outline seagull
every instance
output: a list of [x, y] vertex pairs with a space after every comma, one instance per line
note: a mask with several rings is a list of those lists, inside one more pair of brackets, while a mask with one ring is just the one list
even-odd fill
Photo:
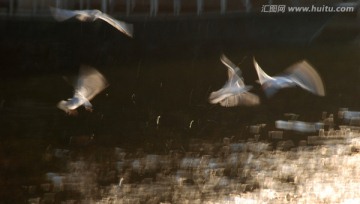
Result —
[[69, 10], [50, 7], [50, 9], [54, 18], [58, 21], [64, 21], [74, 17], [81, 21], [94, 21], [98, 19], [100, 19], [106, 22], [117, 29], [121, 32], [128, 36], [132, 38], [133, 36], [133, 25], [125, 22], [116, 20], [112, 17], [98, 10]]
[[83, 105], [87, 111], [92, 111], [92, 105], [89, 101], [92, 99], [99, 93], [107, 87], [108, 85], [107, 81], [101, 73], [100, 73], [94, 68], [87, 66], [82, 66], [79, 71], [79, 76], [75, 85], [75, 92], [73, 97], [65, 101], [65, 100], [60, 101], [57, 105], [59, 109], [63, 110], [70, 115], [73, 115], [77, 113], [76, 110], [79, 107]]
[[219, 103], [221, 106], [228, 107], [232, 107], [242, 105], [250, 106], [259, 104], [259, 97], [253, 94], [248, 92], [253, 86], [246, 86], [242, 77], [241, 76], [241, 69], [234, 64], [223, 54], [220, 58], [221, 62], [228, 68], [228, 80], [223, 87], [219, 90], [211, 93], [209, 98], [209, 102], [213, 104]]
[[254, 57], [253, 62], [259, 78], [259, 81], [265, 91], [266, 95], [269, 97], [273, 96], [279, 89], [293, 87], [298, 86], [316, 95], [321, 96], [325, 96], [325, 91], [323, 83], [321, 78], [315, 69], [305, 60], [299, 62], [294, 64], [285, 70], [285, 75], [272, 77], [266, 74], [261, 68], [258, 64]]

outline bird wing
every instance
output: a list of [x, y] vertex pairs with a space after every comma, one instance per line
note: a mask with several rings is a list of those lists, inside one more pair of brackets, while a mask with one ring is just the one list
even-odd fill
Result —
[[225, 99], [234, 95], [236, 95], [247, 92], [249, 90], [253, 87], [251, 86], [245, 86], [241, 87], [235, 86], [229, 86], [231, 87], [226, 87], [219, 90], [211, 93], [209, 97], [209, 102], [213, 104], [219, 103], [220, 101], [225, 100]]
[[235, 86], [228, 87], [227, 90], [229, 92], [233, 94], [233, 95], [235, 94], [242, 93], [248, 91], [254, 87], [246, 85], [242, 84], [243, 85], [239, 84], [244, 82], [241, 80], [239, 80], [235, 85]]
[[243, 78], [238, 78], [238, 79], [235, 84], [236, 86], [236, 87], [240, 88], [244, 88], [247, 87], [244, 82]]
[[221, 62], [226, 66], [227, 66], [228, 70], [228, 75], [229, 79], [233, 77], [235, 75], [239, 76], [240, 78], [242, 74], [242, 73], [239, 67], [238, 67], [232, 62], [223, 54], [222, 54], [220, 58]]
[[75, 88], [75, 94], [77, 93], [79, 94], [89, 101], [108, 86], [108, 85], [107, 81], [103, 75], [94, 68], [87, 66], [82, 66], [80, 69], [79, 74], [78, 83], [76, 87]]
[[116, 20], [108, 15], [101, 12], [102, 11], [96, 10], [69, 10], [50, 7], [51, 12], [54, 18], [58, 21], [64, 21], [69, 19], [73, 17], [77, 17], [79, 20], [84, 21], [91, 19], [93, 20], [97, 18], [101, 19], [125, 34], [130, 37], [134, 36], [133, 35], [133, 26], [132, 24], [124, 23], [126, 22]]
[[261, 85], [270, 80], [276, 80], [272, 77], [271, 77], [264, 72], [258, 64], [256, 60], [254, 59], [256, 58], [253, 58], [253, 62], [259, 79], [259, 81]]
[[247, 106], [251, 106], [258, 105], [260, 102], [260, 100], [258, 96], [249, 92], [243, 92], [241, 93], [227, 97], [219, 102], [221, 106], [226, 107], [233, 107], [242, 105]]
[[245, 86], [243, 79], [238, 76], [242, 74], [241, 73], [240, 69], [234, 64], [223, 54], [222, 54], [220, 58], [221, 62], [228, 68], [228, 80], [220, 90], [211, 93], [209, 97], [210, 104], [211, 103], [216, 104], [230, 96], [248, 91], [252, 87], [250, 86]]
[[51, 12], [54, 18], [58, 21], [64, 21], [69, 19], [78, 15], [82, 15], [87, 13], [87, 11], [71, 10], [62, 9], [51, 7], [50, 8]]
[[313, 66], [311, 66], [308, 62], [304, 60], [293, 65], [286, 70], [286, 71], [291, 79], [293, 81], [299, 86], [304, 89], [307, 90], [312, 93], [321, 96], [325, 96], [325, 90], [323, 82], [320, 76]]
[[209, 102], [213, 104], [219, 103], [222, 99], [223, 100], [229, 96], [233, 95], [229, 92], [228, 92], [226, 88], [223, 88], [219, 90], [211, 93], [209, 97]]
[[240, 88], [244, 88], [245, 86], [244, 80], [241, 75], [242, 75], [242, 73], [239, 67], [238, 67], [232, 62], [223, 54], [222, 54], [220, 58], [221, 62], [228, 68], [228, 81], [225, 85], [224, 87], [229, 86], [235, 86]]
[[100, 13], [96, 14], [96, 16], [97, 18], [101, 19], [117, 29], [126, 35], [132, 38], [133, 36], [133, 25], [122, 21], [116, 20], [110, 16], [104, 13]]

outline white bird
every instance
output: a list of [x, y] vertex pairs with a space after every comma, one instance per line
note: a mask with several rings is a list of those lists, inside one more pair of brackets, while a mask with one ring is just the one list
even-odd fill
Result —
[[222, 106], [227, 107], [232, 107], [241, 105], [245, 105], [250, 106], [259, 104], [259, 97], [247, 91], [253, 87], [245, 85], [242, 77], [241, 76], [241, 72], [239, 68], [234, 64], [223, 54], [220, 58], [221, 62], [228, 68], [228, 80], [223, 87], [219, 90], [211, 93], [209, 99], [210, 103], [214, 104], [218, 103]]
[[304, 60], [294, 64], [285, 70], [285, 74], [283, 76], [279, 76], [271, 77], [264, 72], [258, 64], [254, 57], [253, 62], [259, 78], [259, 81], [265, 91], [266, 95], [269, 97], [275, 94], [279, 89], [298, 86], [316, 95], [325, 96], [325, 91], [323, 83], [321, 78], [317, 72], [308, 62]]
[[64, 21], [74, 17], [81, 21], [94, 21], [98, 19], [100, 19], [106, 22], [120, 31], [126, 35], [130, 37], [133, 37], [133, 25], [122, 21], [116, 20], [110, 16], [98, 10], [69, 10], [50, 7], [50, 9], [54, 18], [58, 21]]
[[75, 92], [73, 98], [68, 99], [67, 101], [63, 100], [58, 103], [57, 107], [62, 110], [69, 114], [76, 114], [76, 110], [78, 107], [83, 105], [87, 110], [92, 111], [92, 105], [89, 101], [92, 99], [99, 93], [107, 87], [108, 85], [107, 81], [103, 75], [94, 68], [87, 66], [83, 66], [80, 68], [79, 75], [77, 81], [75, 85]]

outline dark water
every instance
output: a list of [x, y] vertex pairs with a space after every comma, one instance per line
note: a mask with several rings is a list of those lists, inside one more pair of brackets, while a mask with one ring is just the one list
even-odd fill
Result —
[[[220, 141], [225, 137], [234, 137], [240, 140], [249, 137], [246, 126], [267, 122], [269, 130], [273, 129], [273, 120], [283, 119], [283, 113], [290, 112], [299, 114], [301, 120], [315, 122], [320, 120], [322, 110], [335, 114], [340, 106], [359, 111], [360, 87], [359, 43], [353, 41], [357, 34], [354, 29], [336, 30], [326, 29], [317, 40], [309, 44], [297, 43], [243, 43], [237, 42], [233, 44], [205, 40], [178, 42], [174, 39], [165, 43], [127, 39], [106, 25], [97, 22], [93, 24], [65, 23], [54, 26], [54, 22], [40, 23], [3, 21], [0, 25], [4, 27], [0, 48], [1, 57], [0, 108], [0, 163], [0, 197], [9, 203], [17, 194], [19, 203], [29, 197], [22, 185], [35, 185], [44, 181], [42, 174], [64, 168], [60, 161], [46, 162], [44, 154], [48, 148], [59, 148], [70, 149], [85, 157], [95, 152], [105, 158], [104, 149], [117, 146], [135, 153], [140, 147], [147, 153], [166, 154], [169, 149], [189, 149], [192, 139], [204, 139], [212, 141]], [[256, 83], [257, 77], [252, 62], [253, 55], [270, 75], [281, 73], [286, 67], [299, 60], [306, 59], [314, 65], [323, 79], [326, 90], [326, 97], [318, 97], [297, 88], [280, 91], [274, 98], [266, 99], [260, 87]], [[68, 116], [56, 107], [57, 102], [72, 96], [74, 89], [63, 80], [62, 76], [76, 76], [80, 64], [94, 65], [108, 79], [110, 86], [93, 100], [94, 112], [90, 113], [80, 108], [78, 117]], [[254, 107], [223, 108], [219, 106], [209, 104], [207, 100], [210, 93], [222, 87], [226, 79], [226, 70], [219, 60], [220, 53], [225, 53], [233, 62], [238, 63], [246, 57], [240, 66], [246, 83], [254, 86], [253, 92], [261, 96], [261, 105]], [[261, 139], [267, 139], [265, 133]], [[167, 145], [172, 140], [171, 147]]]

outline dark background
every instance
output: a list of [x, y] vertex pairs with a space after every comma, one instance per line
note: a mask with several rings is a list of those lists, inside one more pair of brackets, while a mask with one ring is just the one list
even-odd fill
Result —
[[[237, 15], [215, 18], [206, 17], [175, 19], [128, 19], [135, 26], [134, 39], [130, 39], [102, 21], [91, 23], [81, 23], [74, 20], [60, 23], [50, 19], [24, 18], [1, 19], [0, 46], [0, 152], [2, 197], [22, 192], [19, 186], [25, 183], [37, 183], [37, 176], [50, 169], [38, 160], [49, 145], [65, 148], [84, 148], [89, 145], [108, 146], [119, 146], [131, 151], [140, 147], [152, 152], [164, 152], [164, 143], [171, 139], [186, 149], [191, 139], [202, 138], [217, 140], [233, 136], [243, 140], [250, 136], [246, 126], [266, 122], [269, 130], [274, 129], [274, 120], [282, 119], [285, 112], [297, 113], [302, 121], [316, 122], [320, 120], [322, 111], [336, 114], [339, 107], [347, 107], [353, 110], [359, 110], [360, 76], [359, 18], [353, 13], [334, 15], [325, 14], [269, 15]], [[256, 83], [257, 77], [252, 62], [253, 55], [269, 75], [279, 74], [293, 63], [306, 58], [317, 70], [325, 83], [326, 97], [315, 96], [299, 88], [283, 90], [270, 99], [265, 98], [260, 86]], [[73, 88], [64, 81], [63, 76], [76, 76], [78, 68], [83, 64], [95, 67], [108, 79], [110, 86], [93, 100], [94, 113], [86, 112], [81, 106], [78, 117], [68, 116], [56, 107], [57, 103], [72, 96]], [[236, 64], [242, 62], [240, 66], [246, 83], [255, 87], [252, 91], [261, 97], [261, 106], [225, 108], [207, 103], [210, 92], [220, 89], [227, 79], [226, 69], [218, 59], [223, 52]], [[161, 116], [159, 125], [155, 124], [158, 116]], [[189, 127], [192, 120], [193, 126]]]
[[[302, 115], [303, 120], [318, 121], [322, 111], [335, 113], [339, 107], [357, 108], [359, 96], [359, 50], [358, 39], [359, 23], [356, 14], [332, 14], [232, 15], [216, 18], [207, 17], [154, 20], [150, 19], [129, 19], [134, 25], [134, 39], [128, 38], [102, 21], [91, 23], [81, 23], [75, 20], [60, 23], [50, 19], [40, 20], [35, 18], [2, 20], [1, 63], [1, 90], [3, 124], [8, 124], [6, 131], [24, 131], [13, 136], [50, 137], [33, 134], [27, 128], [42, 132], [48, 127], [51, 135], [63, 134], [61, 129], [69, 126], [64, 124], [70, 119], [54, 106], [58, 101], [72, 96], [73, 89], [63, 80], [63, 76], [76, 76], [79, 67], [83, 64], [95, 67], [108, 79], [110, 86], [93, 101], [95, 109], [94, 115], [102, 115], [102, 122], [95, 120], [91, 127], [97, 126], [108, 134], [113, 134], [117, 141], [127, 140], [129, 132], [137, 131], [142, 123], [153, 123], [158, 115], [162, 115], [162, 125], [177, 128], [186, 126], [192, 120], [201, 127], [208, 119], [221, 123], [238, 125], [266, 122], [279, 118], [285, 112], [294, 112]], [[252, 62], [253, 55], [269, 75], [279, 74], [293, 63], [306, 58], [319, 72], [324, 81], [327, 94], [325, 97], [318, 97], [298, 88], [282, 90], [273, 98], [267, 100], [256, 82], [257, 78]], [[253, 91], [261, 96], [262, 104], [257, 107], [239, 107], [227, 109], [209, 104], [207, 100], [209, 93], [222, 87], [226, 79], [226, 70], [218, 58], [223, 52], [236, 64], [241, 63], [245, 83], [254, 86]], [[136, 104], [131, 100], [134, 93]], [[17, 117], [23, 117], [24, 123]], [[204, 136], [201, 132], [196, 133]], [[85, 116], [92, 118], [96, 116]]]

